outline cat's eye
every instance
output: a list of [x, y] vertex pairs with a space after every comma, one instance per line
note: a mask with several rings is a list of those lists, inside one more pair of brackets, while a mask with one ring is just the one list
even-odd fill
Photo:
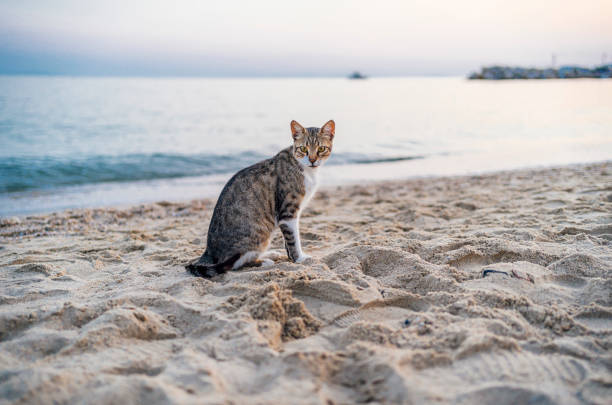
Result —
[[308, 152], [308, 149], [306, 147], [302, 146], [301, 148], [300, 146], [300, 151], [305, 154], [309, 153]]
[[328, 148], [325, 146], [321, 146], [318, 148], [318, 152], [320, 153], [324, 153]]

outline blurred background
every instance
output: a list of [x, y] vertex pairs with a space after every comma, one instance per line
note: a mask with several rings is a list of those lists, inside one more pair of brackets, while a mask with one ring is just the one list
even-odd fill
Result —
[[[492, 65], [550, 68], [579, 65], [584, 67], [607, 66], [612, 60], [612, 1], [588, 0], [582, 2], [469, 0], [465, 1], [312, 1], [306, 2], [264, 1], [4, 1], [0, 1], [0, 215], [6, 216], [91, 206], [124, 205], [150, 201], [214, 197], [234, 171], [274, 154], [291, 143], [289, 123], [293, 118], [305, 126], [318, 126], [333, 118], [337, 124], [334, 154], [321, 175], [327, 185], [422, 176], [470, 174], [498, 170], [600, 161], [612, 158], [612, 79], [492, 80], [466, 80], [470, 73]], [[356, 70], [366, 77], [348, 79]]]

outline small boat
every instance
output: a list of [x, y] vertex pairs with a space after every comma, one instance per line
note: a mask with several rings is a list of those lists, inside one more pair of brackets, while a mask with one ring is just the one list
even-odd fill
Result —
[[350, 75], [347, 77], [350, 79], [365, 79], [368, 77], [364, 75], [362, 75], [359, 71], [355, 71]]

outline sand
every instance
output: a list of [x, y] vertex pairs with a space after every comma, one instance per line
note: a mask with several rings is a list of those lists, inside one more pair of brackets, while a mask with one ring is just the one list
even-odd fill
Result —
[[[314, 258], [303, 264], [289, 263], [284, 254], [269, 268], [251, 268], [207, 280], [189, 275], [182, 266], [202, 253], [214, 201], [165, 202], [122, 209], [82, 209], [47, 215], [2, 219], [0, 230], [0, 403], [34, 404], [61, 403], [204, 403], [258, 403], [325, 404], [372, 403], [545, 404], [612, 403], [612, 162], [598, 164], [506, 172], [476, 176], [422, 179], [323, 189], [316, 195], [301, 221], [304, 250]], [[282, 237], [277, 230], [271, 247], [282, 252]]]

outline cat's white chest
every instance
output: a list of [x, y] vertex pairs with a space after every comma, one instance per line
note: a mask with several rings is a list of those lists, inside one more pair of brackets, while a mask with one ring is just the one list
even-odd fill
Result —
[[304, 209], [314, 194], [318, 185], [318, 169], [307, 167], [303, 170], [304, 179], [305, 193], [304, 197], [300, 206], [300, 210]]

